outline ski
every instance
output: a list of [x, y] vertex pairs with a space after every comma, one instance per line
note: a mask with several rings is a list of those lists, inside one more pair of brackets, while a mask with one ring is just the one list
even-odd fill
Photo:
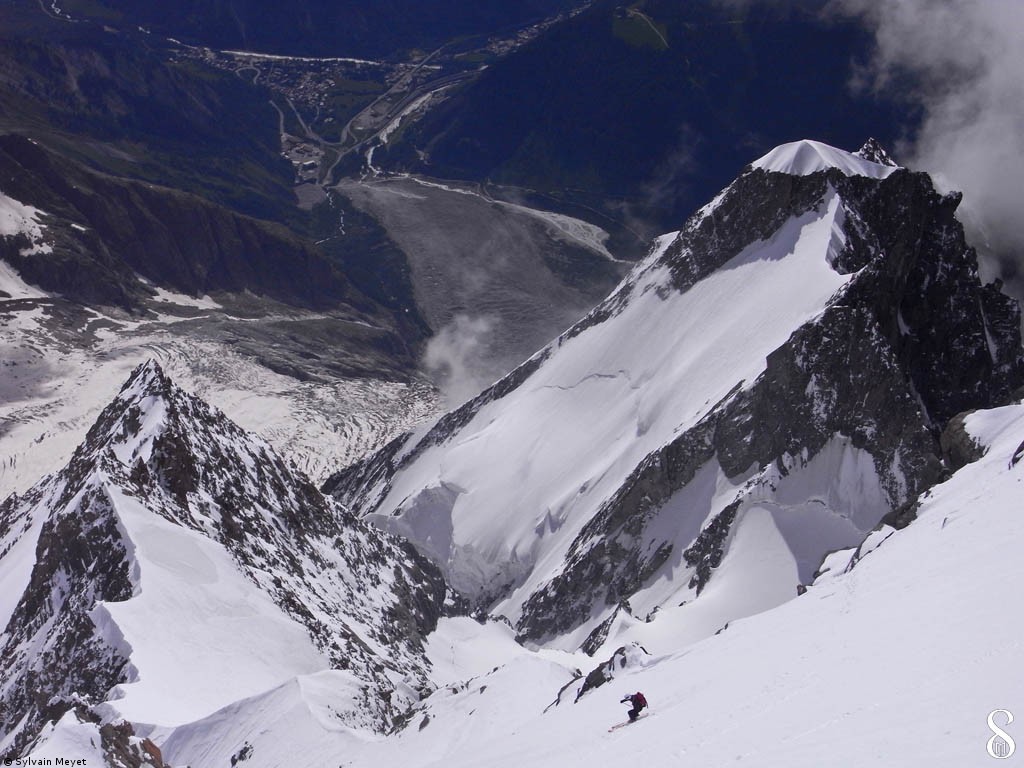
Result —
[[647, 717], [651, 713], [646, 712], [641, 714], [634, 720], [630, 721], [628, 720], [624, 722], [616, 724], [612, 726], [607, 730], [610, 732], [612, 732], [622, 727], [627, 726]]

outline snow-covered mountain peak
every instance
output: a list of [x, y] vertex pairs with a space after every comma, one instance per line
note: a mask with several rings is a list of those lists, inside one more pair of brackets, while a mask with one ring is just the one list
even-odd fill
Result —
[[[168, 423], [180, 410], [172, 405], [176, 399], [184, 402], [186, 398], [184, 392], [178, 389], [153, 359], [141, 364], [132, 372], [115, 399], [97, 422], [98, 429], [89, 436], [86, 446], [96, 450], [109, 449], [121, 463], [127, 466], [140, 459], [144, 462], [150, 462], [153, 444], [168, 427]], [[106, 434], [101, 434], [105, 426]]]
[[174, 390], [174, 385], [157, 361], [151, 358], [136, 367], [125, 382], [117, 396], [122, 401], [137, 400], [146, 397], [163, 397], [170, 396]]
[[800, 176], [807, 175], [834, 168], [849, 176], [862, 176], [879, 179], [884, 178], [894, 171], [896, 167], [889, 158], [888, 164], [882, 158], [888, 159], [887, 155], [876, 154], [872, 157], [844, 151], [818, 141], [805, 139], [781, 145], [754, 161], [751, 166], [765, 171]]
[[444, 569], [454, 587], [512, 622], [522, 638], [567, 649], [600, 650], [626, 624], [651, 620], [672, 623], [690, 641], [712, 634], [726, 622], [789, 600], [810, 579], [825, 551], [859, 543], [883, 518], [906, 522], [906, 505], [944, 472], [937, 435], [956, 413], [997, 403], [1024, 380], [1017, 307], [994, 287], [980, 285], [975, 257], [954, 214], [960, 197], [939, 195], [927, 175], [889, 166], [808, 141], [772, 152], [688, 220], [676, 235], [664, 237], [606, 301], [518, 369], [426, 432], [399, 439], [376, 456], [334, 476], [326, 486], [347, 504], [412, 540]]
[[386, 730], [430, 685], [422, 641], [440, 616], [447, 591], [439, 572], [407, 545], [365, 525], [320, 492], [261, 439], [247, 433], [218, 411], [174, 384], [155, 362], [140, 365], [97, 420], [67, 466], [20, 497], [12, 495], [0, 505], [0, 723], [0, 754], [17, 754], [36, 739], [46, 724], [80, 709], [99, 723], [123, 720], [145, 727], [180, 725], [305, 674], [333, 668], [346, 670], [349, 690], [332, 712], [336, 726]]
[[859, 157], [874, 163], [895, 168], [899, 166], [879, 141], [873, 137], [869, 137], [862, 147], [854, 154]]

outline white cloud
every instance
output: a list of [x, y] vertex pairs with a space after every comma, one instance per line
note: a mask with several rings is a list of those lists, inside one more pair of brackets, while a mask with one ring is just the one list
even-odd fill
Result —
[[[831, 0], [831, 11], [861, 19], [875, 35], [875, 48], [869, 67], [859, 75], [875, 89], [896, 90], [922, 109], [920, 128], [895, 152], [902, 163], [932, 173], [940, 184], [964, 191], [962, 211], [974, 243], [989, 246], [1002, 257], [1001, 271], [1009, 278], [1018, 273], [1014, 292], [1024, 296], [1024, 212], [1020, 197], [1024, 186], [1024, 2], [1011, 0]], [[997, 266], [989, 262], [985, 271], [992, 277]]]
[[429, 341], [424, 354], [423, 365], [427, 373], [442, 390], [448, 407], [456, 407], [477, 394], [504, 373], [503, 369], [489, 359], [485, 353], [489, 347], [496, 324], [493, 318], [481, 316], [476, 318], [461, 314], [456, 316]]

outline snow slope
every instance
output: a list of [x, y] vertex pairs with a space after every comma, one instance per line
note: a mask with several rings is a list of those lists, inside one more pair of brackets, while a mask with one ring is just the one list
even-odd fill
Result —
[[115, 487], [107, 489], [120, 522], [133, 546], [132, 568], [134, 572], [136, 595], [130, 601], [98, 603], [90, 615], [102, 635], [108, 633], [126, 646], [134, 671], [133, 680], [111, 691], [111, 709], [119, 717], [137, 724], [177, 725], [203, 717], [232, 702], [273, 687], [292, 676], [328, 669], [329, 661], [315, 646], [304, 627], [285, 613], [239, 569], [226, 547], [199, 533], [163, 519]]
[[[809, 462], [793, 461], [784, 474], [775, 466], [762, 473], [736, 525], [731, 545], [706, 588], [695, 600], [687, 582], [675, 576], [680, 564], [671, 560], [646, 585], [629, 598], [631, 613], [617, 612], [606, 639], [594, 654], [598, 658], [629, 642], [638, 642], [651, 653], [660, 654], [713, 635], [736, 618], [750, 616], [793, 599], [793, 584], [810, 584], [820, 564], [822, 553], [858, 545], [889, 507], [869, 453], [854, 447], [848, 439], [836, 437]], [[737, 496], [737, 487], [714, 461], [674, 499], [666, 517], [678, 508], [703, 510], [693, 520], [709, 519]], [[562, 645], [580, 644], [586, 636], [578, 631], [562, 641]], [[689, 532], [675, 534], [684, 547]], [[710, 490], [710, 498], [698, 498]]]
[[[505, 579], [527, 579], [513, 597], [493, 609], [516, 621], [518, 604], [542, 583], [565, 557], [567, 547], [605, 499], [614, 493], [646, 455], [700, 420], [741, 381], [752, 382], [763, 369], [766, 355], [785, 341], [794, 328], [814, 317], [849, 278], [832, 270], [825, 255], [841, 243], [839, 199], [833, 194], [822, 208], [789, 221], [770, 241], [753, 243], [713, 275], [686, 292], [662, 296], [656, 289], [667, 278], [663, 268], [643, 271], [622, 313], [598, 332], [560, 339], [556, 351], [527, 382], [503, 399], [483, 406], [453, 443], [429, 447], [410, 471], [398, 475], [378, 508], [382, 517], [399, 508], [407, 510], [394, 529], [430, 548], [430, 554], [446, 564], [453, 587], [473, 594]], [[512, 471], [492, 472], [493, 467], [509, 467]]]
[[[26, 205], [0, 192], [0, 238], [22, 236], [28, 239], [30, 247], [20, 249], [20, 255], [25, 256], [37, 252], [46, 251], [52, 247], [44, 241], [44, 229], [39, 219], [44, 212], [32, 206]], [[7, 297], [12, 299], [39, 298], [48, 295], [39, 289], [26, 283], [14, 268], [0, 258], [0, 298]]]
[[[298, 754], [313, 764], [402, 765], [411, 768], [515, 767], [576, 768], [618, 764], [728, 766], [750, 763], [765, 768], [854, 768], [865, 765], [949, 768], [987, 764], [988, 714], [995, 709], [1024, 710], [1024, 669], [1014, 662], [1021, 644], [1021, 617], [1012, 608], [1012, 586], [1020, 581], [1019, 553], [1024, 544], [1024, 520], [1019, 513], [1024, 464], [1008, 465], [1024, 440], [1024, 405], [973, 413], [967, 429], [988, 451], [979, 462], [965, 467], [922, 499], [918, 519], [905, 529], [888, 534], [849, 569], [825, 574], [802, 596], [770, 611], [730, 624], [726, 631], [687, 648], [667, 625], [659, 644], [669, 650], [617, 671], [614, 680], [572, 704], [580, 679], [566, 690], [557, 706], [550, 706], [574, 675], [573, 664], [532, 653], [510, 657], [499, 644], [484, 641], [469, 650], [474, 654], [490, 653], [497, 669], [433, 693], [405, 731], [387, 740], [368, 740], [327, 730], [306, 714], [297, 732], [288, 719], [274, 726], [285, 709], [323, 704], [294, 688], [287, 700], [250, 702], [243, 709], [181, 728], [164, 745], [170, 760], [201, 768], [223, 764], [243, 743], [250, 745], [252, 767], [286, 766]], [[643, 690], [653, 715], [628, 728], [607, 734], [606, 727], [623, 719], [622, 693]], [[1005, 729], [1015, 738], [1019, 732], [1013, 723]], [[854, 559], [849, 550], [833, 561]]]
[[44, 212], [35, 207], [24, 204], [0, 192], [0, 237], [9, 237], [24, 234], [33, 242], [41, 238], [43, 230], [38, 218]]
[[42, 298], [48, 296], [45, 292], [25, 282], [13, 268], [4, 261], [0, 261], [0, 293], [4, 294], [11, 299]]
[[[50, 757], [65, 749], [110, 748], [103, 729], [126, 717], [177, 766], [450, 766], [735, 765], [739, 760], [765, 766], [964, 765], [983, 761], [991, 710], [1020, 708], [1020, 621], [1011, 610], [1024, 525], [1017, 517], [1024, 466], [1024, 405], [953, 415], [1001, 399], [1021, 382], [1020, 314], [993, 289], [983, 289], [954, 214], [957, 198], [936, 194], [924, 174], [848, 175], [834, 164], [804, 175], [788, 159], [775, 170], [754, 167], [654, 250], [604, 304], [480, 397], [332, 479], [338, 492], [384, 526], [411, 536], [490, 617], [439, 619], [442, 609], [463, 608], [425, 559], [328, 502], [259, 439], [173, 385], [155, 363], [139, 367], [61, 473], [0, 504], [0, 585], [23, 596], [1, 600], [0, 753]], [[976, 460], [946, 480], [936, 435], [946, 422], [963, 431], [961, 453]], [[621, 695], [640, 689], [652, 703], [650, 717], [612, 734], [605, 729], [624, 718]]]

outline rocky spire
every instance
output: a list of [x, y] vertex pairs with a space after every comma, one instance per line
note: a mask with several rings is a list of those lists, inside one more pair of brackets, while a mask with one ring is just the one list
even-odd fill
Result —
[[898, 167], [898, 165], [892, 158], [877, 139], [870, 137], [858, 151], [853, 154], [866, 160], [883, 165], [894, 167]]

